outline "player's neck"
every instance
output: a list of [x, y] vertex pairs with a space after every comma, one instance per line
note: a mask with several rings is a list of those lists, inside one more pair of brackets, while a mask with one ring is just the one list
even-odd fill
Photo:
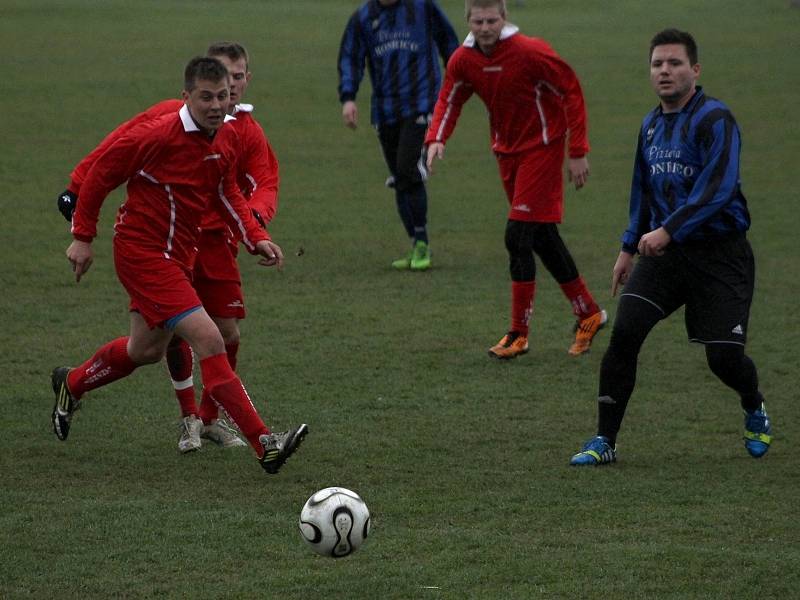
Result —
[[680, 98], [673, 101], [662, 98], [660, 103], [661, 105], [662, 113], [666, 114], [679, 112], [686, 106], [696, 93], [696, 89], [694, 86], [687, 94]]

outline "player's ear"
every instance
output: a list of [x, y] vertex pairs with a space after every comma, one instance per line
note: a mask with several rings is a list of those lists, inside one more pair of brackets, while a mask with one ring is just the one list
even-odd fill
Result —
[[184, 102], [185, 102], [189, 99], [190, 95], [186, 90], [183, 90], [181, 93], [181, 97]]

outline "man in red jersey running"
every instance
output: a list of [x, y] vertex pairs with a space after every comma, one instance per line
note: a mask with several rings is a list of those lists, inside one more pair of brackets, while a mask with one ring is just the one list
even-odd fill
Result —
[[260, 265], [281, 267], [284, 255], [253, 216], [236, 182], [235, 164], [242, 144], [235, 128], [225, 125], [229, 100], [228, 70], [218, 59], [199, 56], [188, 63], [184, 76], [183, 107], [178, 111], [135, 126], [109, 146], [95, 161], [81, 187], [81, 197], [72, 219], [73, 240], [66, 252], [78, 282], [93, 262], [92, 243], [102, 202], [111, 191], [127, 180], [127, 199], [118, 212], [113, 242], [115, 271], [130, 297], [130, 335], [113, 340], [100, 348], [92, 357], [74, 369], [59, 367], [52, 372], [52, 386], [57, 399], [51, 416], [57, 438], [66, 440], [73, 415], [84, 393], [124, 377], [140, 366], [161, 360], [174, 334], [189, 342], [200, 364], [203, 382], [211, 399], [221, 405], [254, 449], [264, 470], [274, 474], [297, 448], [309, 430], [305, 424], [286, 432], [271, 433], [258, 415], [241, 382], [229, 364], [222, 335], [202, 305], [191, 279], [201, 220], [208, 208], [217, 211], [251, 253], [261, 255]]
[[536, 283], [535, 253], [560, 285], [577, 318], [575, 339], [568, 352], [575, 356], [587, 352], [597, 331], [606, 324], [607, 317], [592, 297], [558, 231], [563, 213], [563, 181], [562, 168], [566, 146], [569, 155], [568, 168], [569, 179], [578, 190], [585, 184], [589, 173], [586, 110], [578, 78], [568, 64], [543, 40], [522, 35], [517, 27], [507, 23], [504, 0], [466, 0], [466, 15], [471, 33], [448, 61], [445, 79], [426, 138], [428, 167], [431, 172], [434, 159], [443, 159], [445, 143], [452, 133], [464, 103], [475, 93], [484, 101], [489, 112], [492, 148], [498, 161], [501, 178], [510, 206], [504, 242], [509, 253], [512, 284], [511, 324], [508, 333], [488, 351], [491, 357], [509, 359], [528, 352], [529, 321], [532, 314]]
[[[230, 122], [240, 136], [241, 150], [237, 163], [237, 181], [257, 220], [264, 225], [268, 224], [276, 213], [279, 177], [277, 160], [262, 129], [252, 116], [253, 106], [241, 103], [251, 79], [248, 53], [244, 47], [234, 42], [220, 42], [210, 45], [206, 54], [221, 61], [228, 68], [230, 88], [229, 113], [236, 118]], [[238, 251], [237, 240], [215, 211], [208, 211], [201, 223], [202, 231], [198, 245], [199, 250], [193, 271], [193, 284], [205, 308], [222, 333], [229, 362], [236, 369], [240, 335], [238, 323], [245, 315], [240, 273], [236, 259]], [[171, 379], [181, 411], [180, 434], [178, 448], [182, 453], [199, 450], [203, 437], [225, 448], [246, 445], [223, 419], [219, 419], [217, 407], [204, 390], [199, 409], [196, 402], [193, 381], [193, 359], [190, 346], [177, 335], [170, 343], [166, 356]], [[68, 189], [59, 196], [59, 210], [70, 220], [83, 181], [96, 158], [118, 138], [135, 125], [180, 110], [183, 100], [162, 101], [118, 127], [78, 164], [72, 173]]]

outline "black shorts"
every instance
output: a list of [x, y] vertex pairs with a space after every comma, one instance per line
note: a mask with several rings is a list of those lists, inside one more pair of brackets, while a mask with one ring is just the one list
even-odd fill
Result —
[[428, 115], [420, 115], [416, 117], [406, 119], [391, 125], [380, 125], [377, 130], [386, 163], [394, 180], [394, 187], [402, 191], [417, 183], [424, 182], [427, 178], [426, 162], [423, 150], [425, 136], [430, 119]]
[[669, 245], [663, 256], [639, 258], [622, 295], [640, 298], [658, 308], [665, 318], [685, 304], [686, 329], [690, 341], [702, 343], [731, 343], [744, 345], [753, 293], [755, 268], [751, 246], [744, 235]]

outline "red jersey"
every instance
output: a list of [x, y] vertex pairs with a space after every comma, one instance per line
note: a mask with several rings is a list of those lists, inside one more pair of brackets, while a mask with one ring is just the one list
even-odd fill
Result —
[[107, 135], [96, 148], [80, 161], [71, 174], [68, 189], [76, 195], [80, 195], [80, 189], [94, 162], [118, 139], [134, 127], [142, 123], [150, 121], [167, 114], [177, 113], [185, 103], [181, 100], [175, 99], [169, 99], [158, 103], [120, 125]]
[[[277, 159], [260, 125], [252, 116], [253, 106], [249, 104], [237, 104], [233, 114], [236, 120], [229, 123], [239, 134], [240, 146], [237, 165], [237, 179], [240, 189], [247, 200], [252, 210], [256, 211], [266, 225], [274, 218], [277, 207], [277, 198], [279, 182], [279, 169]], [[215, 212], [210, 211], [203, 216], [202, 229], [220, 229], [226, 226]]]
[[241, 143], [235, 129], [226, 122], [211, 139], [197, 127], [187, 107], [183, 106], [179, 111], [134, 126], [112, 143], [94, 162], [80, 188], [80, 199], [72, 219], [72, 232], [76, 239], [89, 242], [97, 235], [96, 227], [101, 205], [110, 192], [127, 180], [127, 199], [119, 209], [115, 226], [115, 241], [143, 254], [162, 254], [189, 269], [193, 266], [201, 218], [208, 208], [216, 210], [252, 253], [257, 242], [270, 239], [254, 218], [236, 183], [236, 160]]
[[[250, 114], [254, 110], [251, 104], [237, 104], [233, 113], [236, 120], [228, 122], [239, 134], [240, 147], [237, 164], [237, 179], [240, 189], [251, 206], [267, 225], [274, 217], [277, 207], [277, 198], [279, 183], [279, 167], [277, 159], [261, 127]], [[177, 113], [184, 104], [182, 100], [170, 99], [159, 102], [116, 128], [89, 154], [79, 162], [71, 174], [68, 189], [79, 196], [81, 187], [92, 165], [116, 140], [138, 125], [155, 119], [164, 115]], [[206, 229], [220, 229], [226, 226], [215, 211], [210, 211], [204, 216], [202, 227]]]
[[483, 100], [489, 112], [491, 141], [493, 151], [498, 154], [516, 153], [547, 145], [569, 133], [568, 153], [571, 158], [580, 158], [588, 153], [587, 120], [584, 98], [577, 76], [569, 65], [543, 40], [520, 35], [516, 26], [506, 25], [491, 55], [486, 57], [479, 49], [472, 34], [467, 37], [463, 45], [454, 52], [447, 63], [445, 79], [438, 98], [432, 121], [427, 133], [425, 143], [445, 142], [452, 134], [464, 103], [475, 93]]

